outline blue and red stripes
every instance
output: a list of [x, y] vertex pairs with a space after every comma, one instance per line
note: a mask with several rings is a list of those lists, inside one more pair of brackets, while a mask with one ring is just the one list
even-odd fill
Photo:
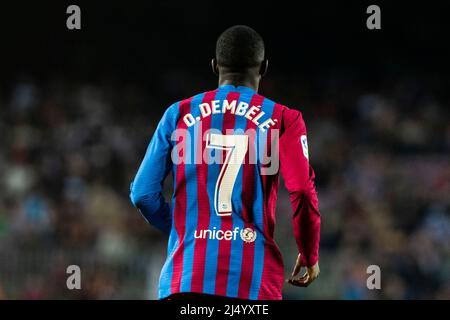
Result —
[[[249, 299], [269, 298], [279, 298], [281, 287], [278, 278], [283, 276], [279, 260], [271, 261], [279, 252], [273, 241], [274, 207], [276, 196], [272, 189], [277, 186], [278, 175], [269, 177], [261, 176], [261, 155], [259, 151], [271, 147], [267, 132], [262, 134], [254, 123], [243, 116], [237, 116], [228, 111], [201, 117], [199, 105], [206, 102], [210, 104], [214, 100], [224, 100], [249, 103], [249, 107], [254, 106], [261, 106], [261, 111], [265, 112], [264, 119], [281, 116], [281, 109], [269, 100], [244, 87], [223, 86], [217, 90], [204, 93], [178, 103], [179, 112], [177, 129], [190, 133], [174, 146], [174, 153], [187, 160], [173, 166], [174, 183], [175, 189], [173, 199], [173, 223], [169, 241], [168, 256], [160, 277], [160, 298], [179, 292], [197, 292]], [[225, 151], [217, 149], [206, 149], [205, 133], [223, 134], [249, 134], [249, 149], [244, 162], [238, 173], [231, 200], [233, 212], [231, 216], [218, 216], [215, 211], [214, 197], [217, 180], [223, 163], [206, 163], [202, 156], [224, 160]], [[248, 227], [257, 231], [255, 242], [244, 242], [238, 234], [236, 240], [220, 240], [194, 236], [195, 230], [242, 230]], [[188, 112], [195, 118], [203, 118], [188, 128], [182, 119]], [[257, 162], [249, 163], [256, 157]]]
[[[173, 269], [173, 257], [175, 250], [178, 245], [178, 235], [175, 228], [172, 226], [169, 238], [167, 253], [168, 256], [163, 266], [160, 277], [159, 282], [159, 297], [162, 298], [167, 296], [171, 294], [171, 288]], [[177, 169], [177, 165], [178, 159], [174, 159], [175, 161], [172, 166], [172, 173], [173, 185], [176, 186]], [[171, 214], [173, 215], [174, 210], [175, 206], [175, 194], [172, 198]], [[173, 150], [173, 154], [176, 155], [178, 154], [177, 145], [174, 145]], [[178, 115], [180, 111], [180, 102], [178, 102], [174, 106], [178, 111]]]
[[[242, 262], [243, 243], [238, 236], [238, 240], [231, 243], [231, 252], [229, 264], [228, 277], [226, 295], [230, 297], [237, 297], [238, 293]], [[232, 229], [238, 228], [239, 230], [243, 230], [244, 224], [242, 217], [242, 198], [243, 186], [242, 182], [243, 176], [243, 167], [241, 167], [237, 176], [233, 192], [232, 204], [233, 204], [233, 221]], [[245, 118], [241, 117], [235, 117], [234, 134], [238, 134], [240, 135], [244, 134], [247, 122]], [[249, 103], [253, 92], [247, 93], [239, 92], [235, 96], [231, 96], [232, 100], [236, 99], [237, 103], [244, 102]]]
[[[216, 294], [216, 277], [218, 269], [223, 266], [218, 265], [219, 249], [219, 241], [215, 239], [207, 239], [206, 256], [208, 261], [205, 265], [204, 272], [203, 289], [203, 293], [212, 294]], [[213, 162], [208, 165], [207, 184], [207, 194], [209, 199], [210, 213], [210, 217], [208, 227], [209, 230], [219, 229], [221, 225], [221, 217], [215, 213], [214, 198], [216, 183], [220, 170], [220, 163]], [[224, 115], [222, 113], [211, 116], [211, 129], [210, 133], [222, 134], [223, 121]], [[221, 88], [217, 93], [215, 99], [221, 101], [227, 98], [229, 90]], [[208, 157], [218, 159], [221, 154], [215, 154], [222, 151], [215, 149], [208, 149], [207, 153]]]
[[[243, 187], [242, 196], [242, 217], [244, 224], [243, 229], [248, 227], [255, 229], [254, 223], [255, 217], [258, 213], [254, 211], [254, 206], [255, 200], [254, 194], [258, 187], [255, 183], [255, 164], [250, 163], [250, 161], [255, 161], [257, 154], [257, 126], [252, 122], [247, 120], [245, 130], [249, 137], [249, 151], [245, 159], [245, 162], [243, 166], [243, 178], [242, 183]], [[243, 244], [241, 275], [239, 283], [238, 297], [248, 299], [250, 294], [250, 288], [254, 270], [255, 242]], [[255, 94], [249, 102], [249, 106], [261, 106], [264, 99], [262, 96]], [[260, 237], [257, 236], [258, 241]]]
[[[264, 232], [266, 238], [271, 240], [265, 243], [264, 252], [264, 260], [259, 293], [257, 299], [281, 299], [280, 287], [282, 287], [284, 270], [282, 258], [277, 246], [273, 240], [275, 220], [275, 211], [279, 179], [277, 175], [261, 175], [261, 179], [263, 187], [263, 193], [264, 197], [263, 202], [264, 206], [263, 210]], [[263, 157], [270, 157], [271, 161], [278, 161], [271, 152], [278, 151], [277, 146], [272, 146], [273, 143], [279, 144], [276, 140], [272, 142], [274, 132], [271, 130], [266, 136], [266, 145], [262, 151]], [[274, 128], [279, 130], [282, 117], [282, 106], [278, 104], [274, 104], [271, 117], [278, 120]], [[263, 162], [266, 163], [265, 158]], [[261, 165], [257, 167], [261, 168]]]
[[[176, 231], [177, 239], [176, 247], [172, 257], [173, 263], [170, 291], [172, 293], [180, 291], [184, 259], [184, 249], [186, 210], [187, 195], [186, 188], [185, 163], [187, 159], [188, 155], [186, 151], [188, 142], [186, 136], [181, 135], [181, 141], [177, 144], [182, 146], [181, 150], [178, 154], [182, 161], [177, 166], [175, 174], [176, 178], [174, 194], [175, 202], [173, 214], [173, 227]], [[181, 120], [190, 110], [190, 105], [192, 98], [181, 101], [179, 105]], [[188, 128], [184, 122], [185, 121], [179, 121], [177, 125], [177, 132], [181, 133]]]
[[[216, 283], [215, 294], [225, 296], [227, 293], [228, 281], [229, 277], [231, 249], [232, 241], [222, 241], [219, 243], [218, 262], [217, 264], [219, 269], [216, 275]], [[222, 133], [223, 135], [230, 134], [230, 130], [234, 132], [235, 121], [236, 117], [228, 112], [223, 115]], [[235, 211], [229, 216], [222, 216], [220, 220], [220, 229], [225, 231], [232, 230]], [[240, 94], [236, 92], [231, 92], [227, 95], [226, 99], [230, 102], [234, 100], [238, 100]], [[225, 159], [226, 156], [225, 151], [222, 151], [222, 159]], [[226, 164], [222, 163], [221, 165], [221, 169]]]
[[[266, 145], [268, 131], [263, 132], [258, 131], [256, 143], [258, 161], [258, 165], [254, 165], [253, 169], [255, 172], [255, 189], [253, 205], [254, 219], [254, 225], [257, 230], [259, 235], [254, 242], [254, 249], [253, 272], [249, 294], [249, 299], [257, 299], [260, 291], [262, 275], [264, 266], [264, 260], [266, 244], [266, 235], [264, 232], [264, 212], [263, 185], [261, 177], [260, 157], [261, 155], [259, 151], [265, 148], [265, 143]], [[274, 103], [266, 98], [262, 103], [262, 109], [265, 113], [267, 117], [272, 117], [274, 107]]]
[[[184, 241], [184, 247], [183, 266], [180, 291], [185, 292], [191, 291], [191, 283], [194, 265], [195, 241], [193, 234], [197, 228], [199, 211], [197, 197], [197, 181], [198, 177], [197, 173], [196, 162], [197, 152], [196, 154], [197, 137], [199, 134], [199, 125], [195, 125], [187, 128], [188, 138], [186, 142], [187, 144], [187, 157], [189, 158], [185, 164], [186, 196], [185, 234]], [[190, 102], [190, 114], [195, 117], [200, 116], [198, 106], [203, 100], [204, 94], [201, 94], [194, 97]]]
[[[211, 117], [206, 117], [201, 123], [201, 129], [198, 127], [198, 132], [195, 138], [196, 144], [196, 159], [197, 181], [197, 204], [198, 208], [197, 225], [197, 230], [203, 230], [208, 229], [211, 211], [210, 213], [209, 200], [207, 190], [208, 164], [203, 159], [203, 151], [205, 150], [206, 142], [204, 139], [205, 133], [211, 128]], [[207, 240], [203, 238], [195, 239], [193, 263], [195, 264], [192, 271], [191, 288], [191, 292], [203, 293], [204, 280], [204, 276], [206, 257]], [[215, 99], [217, 90], [205, 93], [202, 103], [209, 102]]]

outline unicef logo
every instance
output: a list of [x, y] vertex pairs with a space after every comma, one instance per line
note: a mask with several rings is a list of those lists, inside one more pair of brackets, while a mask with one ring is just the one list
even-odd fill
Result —
[[256, 238], [256, 231], [251, 228], [246, 228], [242, 230], [241, 229], [240, 236], [241, 238], [244, 242], [249, 243], [254, 242]]

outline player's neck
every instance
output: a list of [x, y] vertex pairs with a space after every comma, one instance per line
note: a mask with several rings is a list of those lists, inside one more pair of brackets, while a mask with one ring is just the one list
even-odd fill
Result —
[[259, 79], [257, 79], [253, 76], [243, 74], [233, 73], [228, 73], [224, 74], [220, 74], [219, 77], [219, 86], [226, 85], [240, 86], [244, 86], [250, 88], [256, 92], [258, 91], [259, 83]]

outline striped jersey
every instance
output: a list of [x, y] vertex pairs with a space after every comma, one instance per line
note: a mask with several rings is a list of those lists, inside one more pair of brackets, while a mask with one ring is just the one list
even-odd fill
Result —
[[[313, 266], [318, 260], [320, 217], [314, 181], [314, 172], [309, 164], [306, 129], [301, 112], [276, 103], [243, 86], [223, 85], [215, 90], [199, 94], [174, 104], [166, 110], [155, 131], [140, 167], [131, 186], [130, 196], [133, 203], [140, 211], [148, 222], [169, 235], [167, 258], [162, 268], [159, 285], [159, 298], [165, 298], [175, 293], [190, 292], [218, 295], [246, 299], [281, 299], [284, 270], [282, 257], [274, 239], [275, 211], [280, 171], [290, 196], [294, 235], [304, 265]], [[163, 181], [172, 172], [174, 190], [170, 206], [162, 195]]]

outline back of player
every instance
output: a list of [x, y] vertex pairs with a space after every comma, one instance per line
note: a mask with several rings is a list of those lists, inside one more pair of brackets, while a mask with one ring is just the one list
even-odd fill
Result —
[[[278, 104], [260, 95], [251, 86], [223, 84], [216, 89], [178, 102], [167, 109], [156, 130], [131, 189], [131, 199], [150, 223], [169, 234], [168, 255], [161, 273], [158, 297], [164, 298], [180, 292], [190, 292], [248, 299], [281, 299], [284, 269], [281, 254], [274, 240], [275, 210], [280, 168], [291, 196], [294, 213], [294, 232], [302, 257], [301, 265], [312, 266], [317, 264], [320, 222], [320, 218], [314, 184], [314, 174], [308, 163], [308, 153], [305, 126], [300, 112]], [[174, 191], [170, 208], [161, 195], [162, 183], [169, 172], [173, 175]]]
[[[213, 91], [198, 95], [174, 105], [168, 112], [175, 112], [177, 134], [173, 152], [178, 160], [173, 168], [175, 189], [173, 207], [173, 225], [168, 256], [161, 279], [161, 297], [176, 292], [198, 292], [244, 298], [281, 299], [279, 290], [283, 280], [283, 266], [280, 253], [273, 240], [274, 213], [278, 180], [276, 175], [264, 175], [262, 164], [275, 165], [262, 158], [267, 154], [266, 147], [270, 147], [271, 130], [279, 128], [283, 107], [257, 94], [250, 88], [225, 85]], [[269, 167], [266, 171], [277, 170]]]

